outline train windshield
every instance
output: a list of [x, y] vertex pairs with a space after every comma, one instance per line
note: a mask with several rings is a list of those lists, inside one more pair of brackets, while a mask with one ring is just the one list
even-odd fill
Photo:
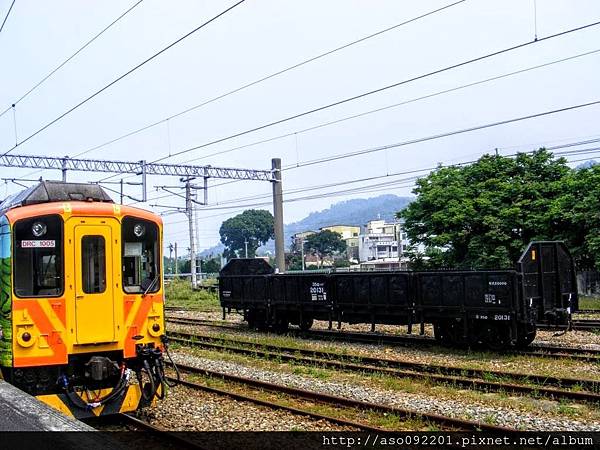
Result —
[[17, 221], [14, 227], [14, 284], [15, 294], [20, 297], [53, 297], [63, 295], [63, 255], [62, 222], [60, 216], [43, 216]]
[[124, 217], [122, 224], [122, 262], [123, 288], [126, 293], [136, 293], [157, 292], [160, 287], [159, 236], [158, 226], [153, 222], [133, 217]]

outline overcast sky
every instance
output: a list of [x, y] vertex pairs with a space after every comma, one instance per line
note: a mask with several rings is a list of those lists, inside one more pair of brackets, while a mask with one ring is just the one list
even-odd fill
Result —
[[[290, 66], [448, 4], [453, 1], [343, 0], [248, 0], [139, 69], [16, 149], [12, 153], [72, 156]], [[536, 16], [533, 0], [469, 0], [432, 15], [396, 28], [119, 141], [88, 152], [83, 157], [102, 159], [151, 160], [483, 55], [534, 40], [540, 38], [600, 20], [600, 3], [596, 0], [537, 0]], [[274, 126], [164, 160], [216, 166], [267, 169], [273, 157], [281, 157], [285, 167], [310, 160], [394, 143], [579, 104], [600, 100], [600, 51], [566, 61], [308, 131], [299, 131], [321, 124], [490, 78], [600, 49], [600, 25], [541, 42]], [[236, 2], [144, 0], [123, 18], [16, 106], [17, 139], [25, 138], [149, 56]], [[505, 154], [599, 137], [600, 105], [392, 149], [284, 171], [284, 191], [395, 173], [473, 159], [496, 148]], [[82, 45], [138, 1], [61, 1], [17, 0], [0, 35], [0, 113]], [[200, 239], [202, 249], [217, 243], [220, 222], [244, 209], [217, 209], [243, 204], [242, 198], [271, 193], [269, 182], [236, 182], [209, 189], [209, 205], [201, 211]], [[287, 195], [286, 199], [311, 195], [312, 199], [284, 204], [284, 222], [290, 223], [340, 200], [390, 193], [409, 196], [411, 182], [333, 196], [326, 193], [405, 178], [407, 175]], [[188, 247], [184, 215], [165, 215], [165, 244], [177, 241], [183, 248]], [[0, 117], [0, 148], [3, 153], [15, 145], [13, 113]], [[35, 172], [30, 169], [0, 168], [0, 176], [59, 179], [59, 172]], [[151, 204], [183, 205], [183, 201], [174, 196], [136, 205], [151, 209]], [[69, 181], [92, 181], [107, 177], [103, 174], [71, 173]], [[211, 156], [215, 153], [289, 133], [288, 137]], [[0, 183], [0, 196], [19, 190], [18, 186]], [[178, 184], [178, 179], [150, 178], [152, 184]], [[0, 0], [0, 21], [12, 1]], [[130, 187], [129, 194], [139, 196], [137, 187]], [[269, 202], [268, 196], [247, 203]], [[165, 195], [151, 190], [149, 198]]]

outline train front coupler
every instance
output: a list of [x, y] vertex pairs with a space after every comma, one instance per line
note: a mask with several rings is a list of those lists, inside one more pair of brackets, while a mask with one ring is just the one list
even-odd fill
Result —
[[[167, 386], [174, 387], [175, 383], [169, 383], [165, 374], [165, 364], [162, 350], [158, 347], [150, 345], [138, 345], [136, 349], [138, 367], [136, 374], [141, 391], [143, 404], [145, 406], [150, 404], [155, 399], [164, 399]], [[165, 337], [162, 341], [165, 349], [168, 355], [168, 342]], [[144, 383], [144, 373], [148, 381]], [[169, 354], [169, 359], [172, 360]]]

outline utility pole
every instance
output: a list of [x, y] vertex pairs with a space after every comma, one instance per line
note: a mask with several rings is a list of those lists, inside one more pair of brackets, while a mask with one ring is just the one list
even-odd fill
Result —
[[194, 212], [190, 180], [188, 179], [185, 183], [186, 214], [188, 218], [190, 246], [190, 266], [192, 289], [197, 287], [196, 258], [196, 254], [194, 218]]
[[244, 242], [245, 246], [245, 258], [248, 258], [248, 242], [246, 238]]
[[177, 242], [175, 242], [174, 247], [175, 265], [175, 272], [174, 270], [176, 277], [178, 274], [178, 257], [177, 246]]
[[169, 245], [169, 260], [172, 261], [173, 245], [171, 242]]
[[[195, 231], [196, 249], [198, 253], [200, 248], [199, 231], [199, 224], [198, 207], [194, 208]], [[202, 274], [201, 265], [197, 260], [196, 265], [198, 269], [200, 283], [202, 280]], [[197, 204], [199, 203], [198, 198], [198, 193], [196, 190], [195, 195], [195, 203]]]
[[277, 270], [281, 273], [285, 271], [284, 237], [283, 228], [283, 200], [282, 189], [281, 166], [281, 158], [272, 158], [272, 167], [273, 201], [274, 223], [275, 245], [275, 261]]
[[300, 238], [301, 242], [301, 260], [302, 258], [301, 266], [303, 272], [305, 269], [305, 264], [304, 245], [304, 236], [302, 233]]
[[120, 204], [123, 204], [124, 195], [123, 186], [123, 178], [121, 178], [120, 181]]

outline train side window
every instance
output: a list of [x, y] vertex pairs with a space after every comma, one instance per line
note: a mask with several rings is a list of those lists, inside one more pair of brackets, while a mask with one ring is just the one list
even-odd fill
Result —
[[87, 294], [100, 293], [106, 291], [106, 261], [105, 240], [103, 236], [95, 236], [89, 235], [83, 237], [81, 242], [82, 268], [82, 284], [83, 292]]
[[127, 293], [157, 292], [160, 288], [160, 270], [159, 233], [158, 226], [153, 222], [128, 216], [123, 219], [122, 226], [122, 268], [123, 290]]
[[13, 247], [14, 251], [13, 268], [14, 293], [19, 297], [54, 297], [62, 295], [63, 291], [63, 226], [62, 219], [58, 216], [51, 215], [31, 218], [17, 221], [14, 226], [14, 236]]

